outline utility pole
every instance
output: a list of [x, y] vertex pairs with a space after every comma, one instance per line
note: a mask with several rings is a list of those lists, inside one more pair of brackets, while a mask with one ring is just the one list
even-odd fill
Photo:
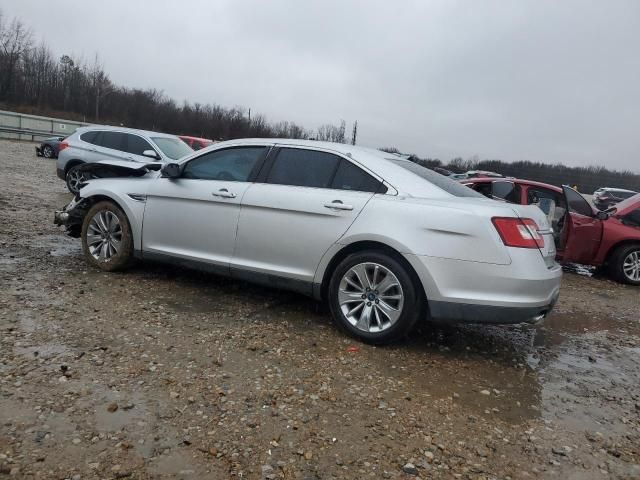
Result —
[[248, 119], [250, 125], [251, 122], [251, 108], [249, 108], [248, 111]]
[[352, 136], [352, 145], [356, 145], [357, 133], [357, 123], [358, 125], [357, 119], [354, 123], [353, 127]]

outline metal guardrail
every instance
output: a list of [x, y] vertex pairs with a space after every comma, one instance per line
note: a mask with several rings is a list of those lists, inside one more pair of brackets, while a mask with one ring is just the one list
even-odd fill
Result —
[[0, 138], [24, 140], [29, 140], [33, 141], [53, 136], [67, 136], [71, 134], [78, 128], [82, 126], [91, 125], [88, 123], [50, 117], [40, 116], [0, 110]]
[[[32, 141], [36, 141], [36, 139], [40, 139], [40, 140], [57, 135], [49, 132], [44, 132], [31, 130], [21, 129], [2, 127], [0, 125], [0, 133], [10, 134], [14, 134], [18, 139], [23, 140], [30, 139]], [[13, 139], [9, 136], [4, 138]], [[30, 137], [28, 138], [23, 138], [25, 137]]]

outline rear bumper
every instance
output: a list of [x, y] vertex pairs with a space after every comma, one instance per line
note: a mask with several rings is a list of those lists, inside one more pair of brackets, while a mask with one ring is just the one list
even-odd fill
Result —
[[64, 169], [58, 168], [56, 168], [56, 174], [60, 179], [65, 180], [65, 173]]
[[539, 321], [549, 313], [558, 299], [562, 274], [562, 268], [554, 263], [551, 267], [547, 267], [541, 257], [539, 251], [531, 249], [514, 249], [510, 254], [512, 261], [509, 265], [503, 265], [412, 255], [404, 255], [416, 271], [422, 282], [429, 304], [430, 315], [433, 319], [476, 323], [512, 324]]
[[536, 323], [544, 320], [552, 310], [559, 296], [559, 290], [549, 304], [536, 307], [509, 307], [486, 305], [482, 305], [436, 301], [429, 302], [429, 307], [431, 318], [435, 320], [443, 320], [468, 323], [505, 324]]

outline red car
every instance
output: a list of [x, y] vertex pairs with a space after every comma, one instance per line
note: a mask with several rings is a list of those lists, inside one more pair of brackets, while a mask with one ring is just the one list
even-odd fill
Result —
[[198, 137], [187, 136], [179, 135], [179, 138], [189, 145], [193, 150], [199, 150], [208, 146], [213, 145], [214, 141], [210, 139], [206, 139]]
[[569, 187], [565, 186], [561, 188], [540, 182], [516, 179], [477, 178], [460, 181], [464, 184], [490, 198], [513, 203], [538, 205], [547, 216], [554, 231], [558, 261], [605, 267], [610, 276], [617, 281], [634, 285], [640, 285], [640, 193], [617, 204], [606, 211], [596, 211], [583, 196]]

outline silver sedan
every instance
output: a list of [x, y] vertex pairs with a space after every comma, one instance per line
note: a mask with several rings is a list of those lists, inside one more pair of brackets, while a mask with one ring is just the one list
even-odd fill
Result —
[[338, 326], [366, 342], [383, 343], [404, 337], [421, 319], [497, 323], [516, 323], [541, 320], [550, 312], [558, 296], [562, 269], [556, 264], [554, 239], [544, 214], [537, 207], [505, 204], [485, 198], [470, 189], [399, 156], [355, 146], [299, 140], [255, 139], [222, 142], [165, 165], [99, 161], [87, 177], [99, 177], [98, 168], [109, 169], [111, 178], [88, 180], [72, 203], [56, 213], [56, 223], [65, 225], [69, 235], [80, 237], [88, 262], [105, 271], [124, 269], [134, 258], [176, 263], [274, 287], [297, 291], [327, 302]]

